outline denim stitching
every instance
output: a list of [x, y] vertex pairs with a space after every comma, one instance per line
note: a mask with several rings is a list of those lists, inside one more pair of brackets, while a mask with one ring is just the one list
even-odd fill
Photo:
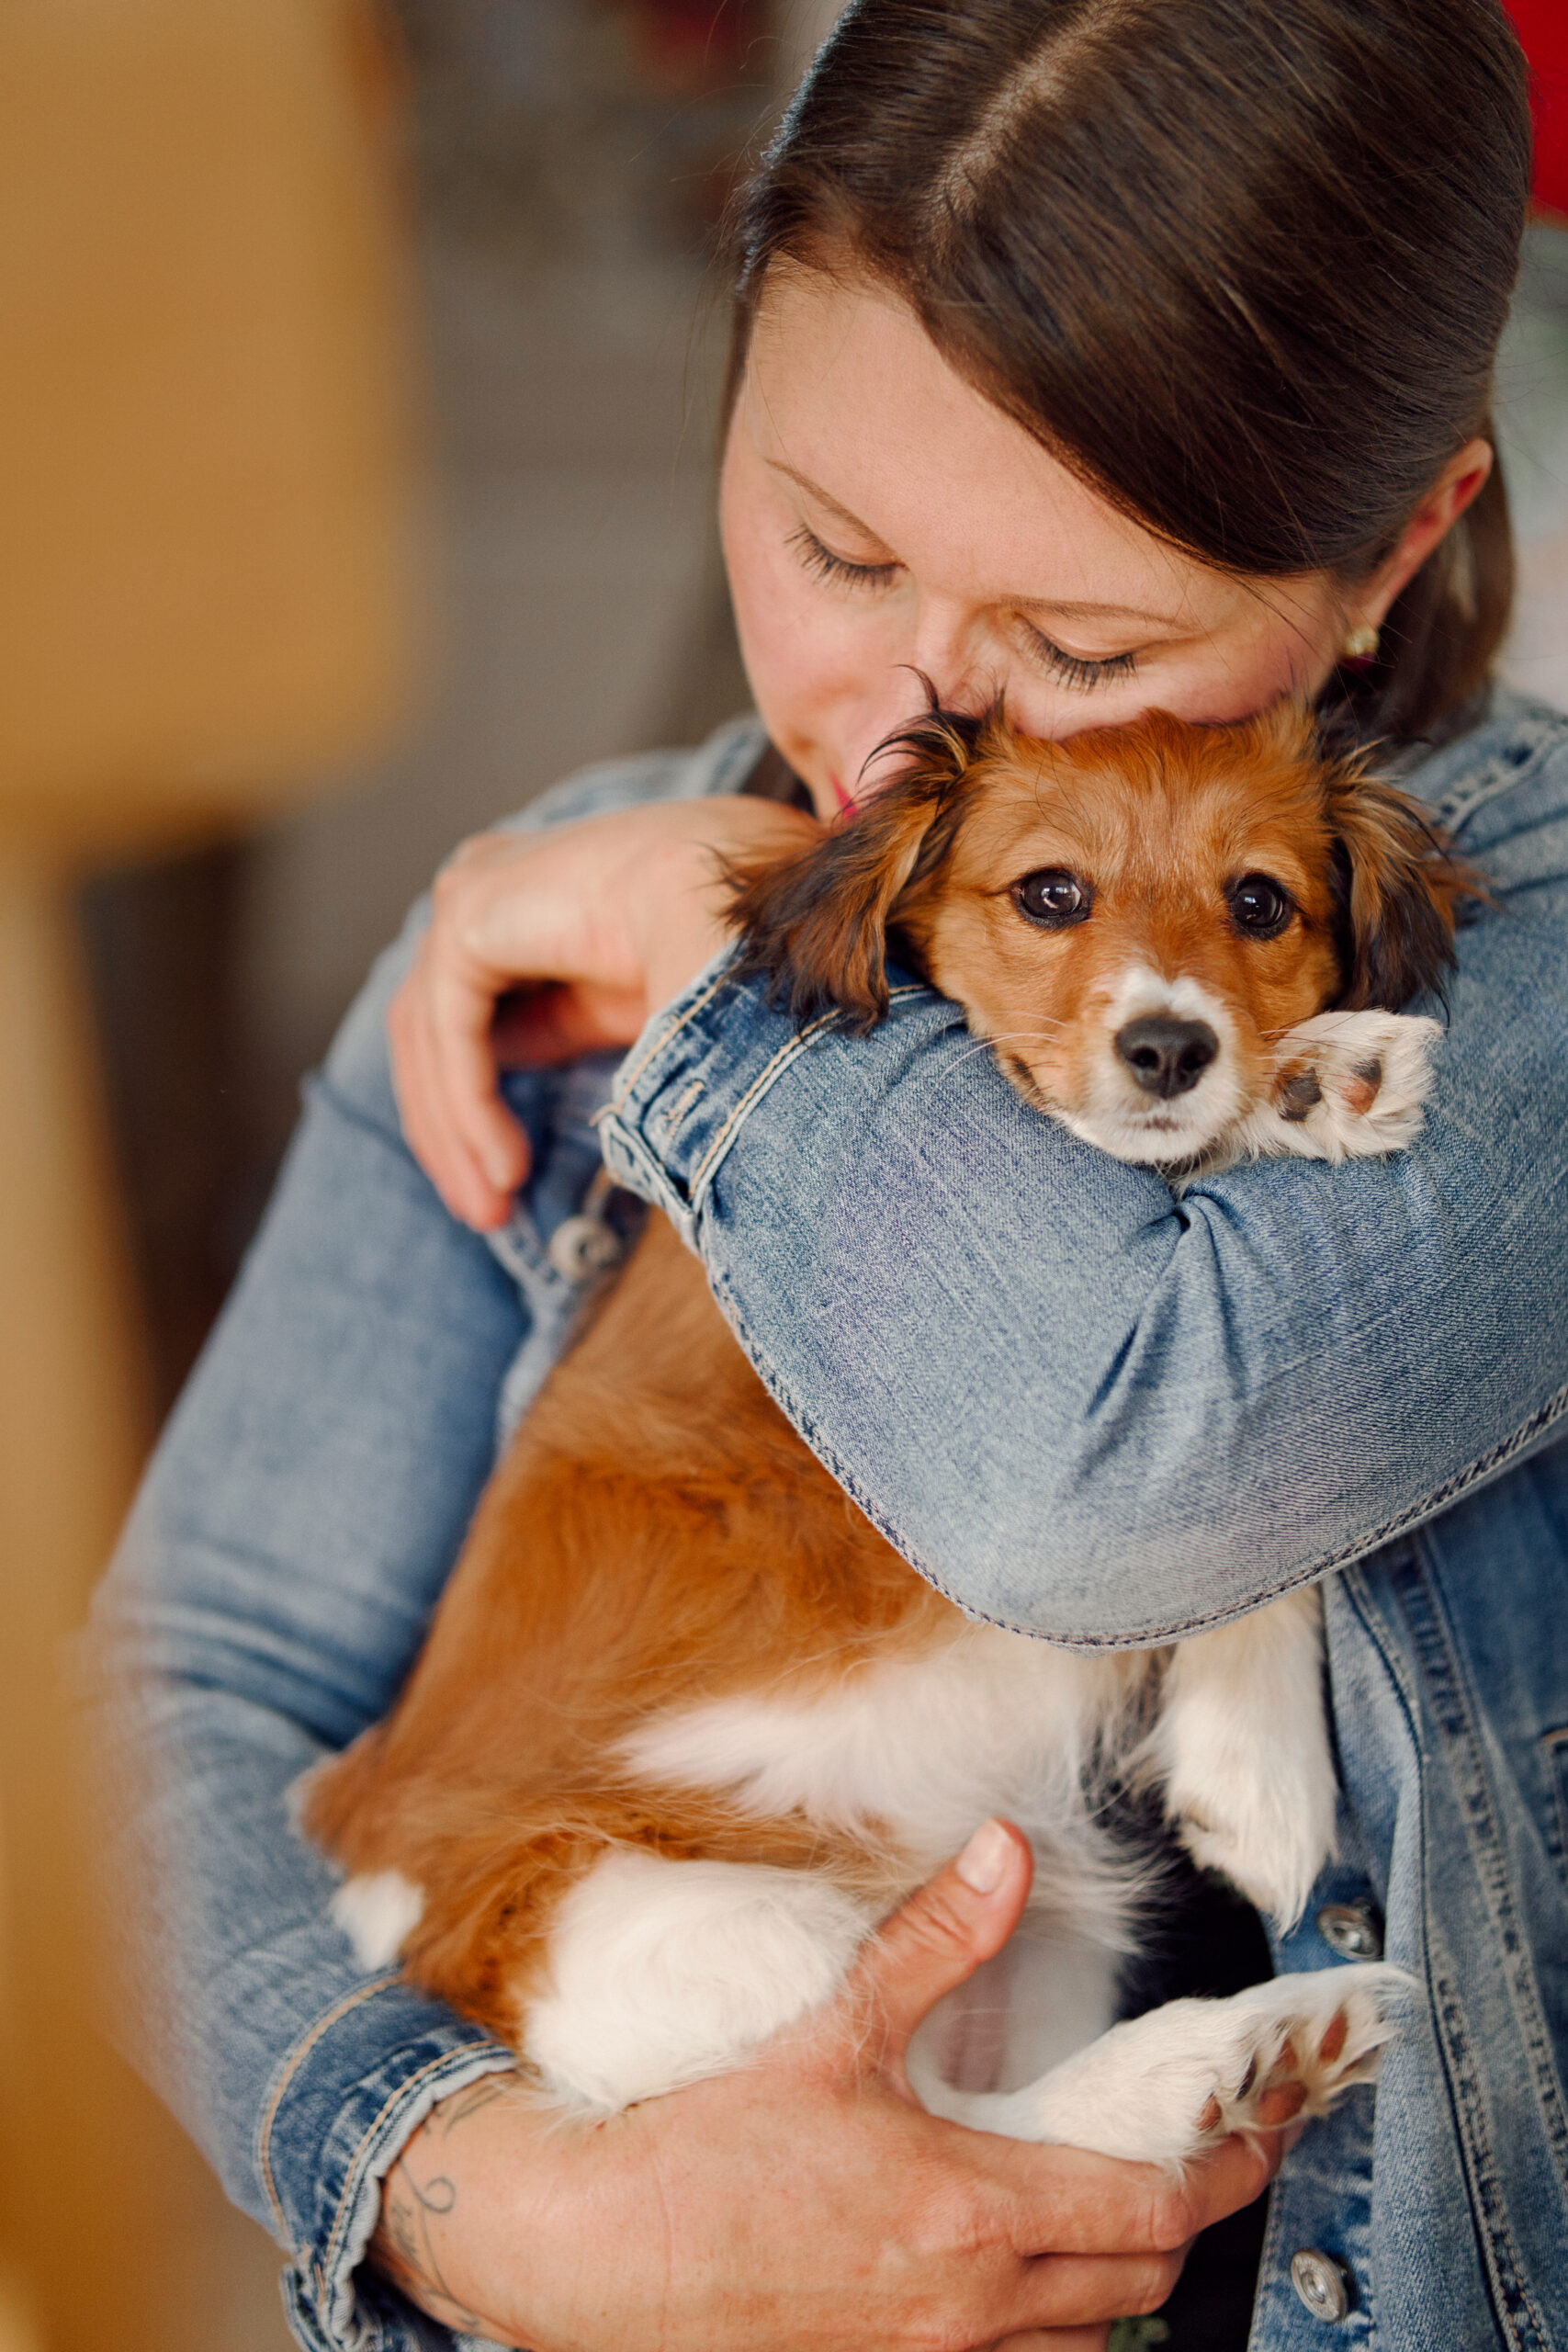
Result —
[[289, 2085], [310, 2050], [343, 2016], [376, 1995], [400, 1982], [398, 1972], [389, 1972], [344, 1996], [310, 2027], [285, 2057], [265, 2108], [257, 2132], [256, 2154], [258, 2172], [284, 2241], [292, 2243], [288, 2222], [276, 2191], [270, 2161], [270, 2139], [276, 2114]]
[[[1263, 2246], [1260, 2251], [1254, 2309], [1254, 2326], [1270, 2290], [1277, 2283], [1281, 2291], [1288, 2274], [1288, 2259], [1283, 2244], [1286, 2221], [1284, 2211], [1285, 2198], [1275, 2192], [1269, 2196]], [[1281, 2166], [1281, 2186], [1288, 2189], [1288, 2182], [1283, 2181]], [[1249, 2348], [1252, 2332], [1249, 2327]]]
[[[727, 1275], [710, 1266], [709, 1278], [738, 1341], [771, 1396], [867, 1520], [930, 1585], [972, 1620], [1036, 1639], [1055, 1638], [979, 1609], [958, 1594], [917, 1555], [884, 1519], [829, 1443], [822, 1439], [812, 1418], [795, 1405], [781, 1377], [747, 1335]], [[1327, 1558], [1294, 1571], [1269, 1589], [1264, 1600], [1276, 1600], [1368, 1556], [1445, 1507], [1550, 1428], [1568, 1411], [1568, 1388], [1566, 1385], [1509, 1437], [1380, 1528], [1341, 1548]], [[1128, 1648], [1160, 1646], [1236, 1622], [1264, 1602], [1259, 1599], [1225, 1612], [1186, 1618], [1168, 1625], [1114, 1636], [1080, 1634], [1060, 1640], [1056, 1645], [1089, 1654]]]
[[693, 1079], [667, 1113], [650, 1113], [648, 1123], [650, 1128], [657, 1124], [660, 1131], [664, 1148], [670, 1148], [681, 1125], [693, 1106], [705, 1096], [705, 1087], [702, 1079]]
[[[1518, 1984], [1519, 1937], [1512, 1923], [1513, 1910], [1469, 1702], [1428, 1567], [1414, 1549], [1388, 1573], [1391, 1589], [1397, 1595], [1415, 1657], [1431, 1699], [1466, 1828], [1471, 1857], [1502, 1951], [1514, 1965], [1504, 1969], [1514, 2016], [1532, 2064], [1543, 2124], [1562, 2171], [1562, 2117], [1538, 2007], [1529, 1985]], [[1513, 2346], [1550, 2346], [1551, 2338], [1530, 2292], [1511, 2230], [1481, 2096], [1479, 2075], [1460, 1990], [1447, 1973], [1435, 1970], [1427, 1959], [1433, 2015], [1453, 2099], [1459, 2141], [1497, 2318]], [[1423, 1923], [1429, 1910], [1423, 1834]], [[1520, 2009], [1535, 2012], [1531, 2023]]]
[[[669, 1028], [661, 1031], [637, 1063], [622, 1072], [617, 1087], [608, 1102], [594, 1114], [594, 1125], [623, 1111], [637, 1083], [655, 1057], [703, 1011], [733, 976], [728, 967], [715, 976], [703, 991]], [[931, 992], [923, 984], [901, 983], [889, 990], [889, 1004]], [[796, 1045], [831, 1024], [838, 1015], [829, 1014], [795, 1034], [790, 1043]]]
[[623, 1073], [615, 1092], [598, 1116], [603, 1117], [606, 1112], [618, 1112], [627, 1100], [639, 1077], [657, 1055], [669, 1046], [710, 1002], [729, 977], [728, 967], [716, 976], [671, 1024], [659, 1032], [638, 1061]]
[[[1482, 2251], [1495, 2315], [1513, 2352], [1541, 2352], [1550, 2346], [1522, 2280], [1496, 2177], [1496, 2168], [1483, 2119], [1475, 2064], [1456, 1988], [1446, 1974], [1435, 1974], [1432, 1981], [1432, 2016], [1442, 2030], [1438, 2035], [1453, 2099], [1459, 2145], [1469, 2191], [1472, 2218]], [[1517, 2324], [1521, 2309], [1528, 2318], [1531, 2334], [1527, 2339]], [[1504, 2276], [1501, 2256], [1506, 2251], [1508, 2275]]]
[[[1498, 2275], [1488, 2231], [1494, 2212], [1500, 2214], [1505, 2238], [1508, 2235], [1500, 2199], [1480, 2192], [1495, 2190], [1495, 2177], [1477, 2178], [1467, 2125], [1474, 2122], [1483, 2142], [1471, 2047], [1452, 1985], [1434, 1972], [1428, 1932], [1432, 1910], [1425, 1818], [1425, 1750], [1420, 1729], [1421, 1702], [1409, 1668], [1409, 1651], [1371, 1591], [1363, 1569], [1351, 1569], [1342, 1578], [1346, 1599], [1380, 1657], [1397, 1693], [1418, 1776], [1417, 1829], [1420, 1856], [1422, 1963], [1438, 2055], [1449, 2086], [1457, 2137], [1471, 2194], [1472, 2213], [1491, 2287], [1494, 2314], [1514, 2352], [1523, 2347], [1506, 2288]], [[1388, 1585], [1401, 1592], [1408, 1640], [1417, 1634], [1409, 1604], [1411, 1590], [1420, 1591], [1424, 1578], [1411, 1546], [1385, 1570]], [[1517, 2297], [1537, 2329], [1537, 2347], [1551, 2346], [1538, 2313], [1520, 2285]], [[1455, 2075], [1462, 2059], [1462, 2079]]]
[[[457, 2052], [448, 2051], [431, 2060], [388, 2095], [376, 2117], [365, 2129], [344, 2170], [344, 2182], [333, 2226], [320, 2266], [323, 2290], [329, 2289], [333, 2267], [338, 2257], [340, 2239], [345, 2229], [359, 2190], [361, 2164], [367, 2150], [393, 2111], [429, 2078], [446, 2070], [457, 2071], [457, 2062], [482, 2054], [477, 2048]], [[504, 2052], [504, 2063], [479, 2069], [476, 2074], [515, 2070], [515, 2061], [510, 2052]]]
[[[1290, 2185], [1288, 2155], [1269, 2198], [1264, 2242], [1259, 2255], [1252, 2325], [1255, 2330], [1265, 2315], [1265, 2301], [1271, 2295], [1285, 2302], [1287, 2288], [1291, 2293], [1285, 2308], [1296, 2318], [1295, 2291], [1290, 2277], [1287, 2231], [1294, 2237], [1288, 2211]], [[1354, 2267], [1356, 2300], [1346, 2320], [1336, 2327], [1336, 2344], [1374, 2347], [1379, 2340], [1376, 2284], [1370, 2262]], [[1248, 2352], [1269, 2352], [1269, 2347], [1260, 2336], [1249, 2335]]]
[[[1475, 1825], [1474, 1841], [1477, 1853], [1493, 1858], [1491, 1870], [1477, 1869], [1503, 1951], [1516, 1962], [1507, 1980], [1517, 2021], [1538, 2074], [1543, 2120], [1564, 2189], [1568, 2191], [1568, 2125], [1536, 1983], [1529, 1970], [1527, 1947], [1517, 1929], [1516, 1906], [1506, 1871], [1503, 1840], [1497, 1829], [1474, 1721], [1474, 1707], [1442, 1603], [1440, 1588], [1427, 1580], [1421, 1589], [1421, 1602], [1430, 1621], [1431, 1664], [1427, 1668], [1436, 1693], [1447, 1692], [1451, 1719], [1442, 1724], [1459, 1781], [1458, 1759], [1463, 1758], [1466, 1781], [1459, 1788], [1465, 1818]], [[1404, 1576], [1413, 1579], [1417, 1572], [1413, 1566]]]
[[[1451, 831], [1464, 824], [1483, 805], [1511, 786], [1530, 780], [1568, 735], [1568, 720], [1527, 721], [1507, 750], [1502, 751], [1481, 774], [1455, 786], [1434, 806], [1438, 819]], [[1531, 744], [1530, 756], [1525, 761], [1515, 761], [1509, 753], [1524, 744]]]
[[[761, 1095], [795, 1057], [826, 1030], [833, 1028], [840, 1016], [834, 1011], [800, 1028], [775, 1053], [730, 1111], [690, 1178], [688, 1195], [695, 1207], [705, 1181], [735, 1130]], [[930, 992], [921, 985], [902, 984], [889, 991], [889, 1004]]]
[[1548, 1843], [1561, 1871], [1568, 1875], [1568, 1727], [1556, 1727], [1542, 1735], [1538, 1742], [1549, 1781], [1549, 1792], [1555, 1829], [1555, 1844], [1549, 1829]]
[[689, 1179], [688, 1196], [695, 1206], [705, 1178], [753, 1103], [789, 1063], [804, 1051], [808, 1043], [839, 1017], [829, 1013], [794, 1034], [773, 1055], [729, 1112]]

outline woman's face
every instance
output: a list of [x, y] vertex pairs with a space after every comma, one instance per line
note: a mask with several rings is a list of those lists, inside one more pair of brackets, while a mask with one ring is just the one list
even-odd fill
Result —
[[909, 311], [891, 294], [789, 266], [769, 279], [727, 445], [720, 518], [742, 650], [758, 706], [772, 738], [827, 815], [877, 782], [862, 768], [879, 742], [923, 708], [922, 672], [946, 707], [972, 712], [998, 695], [1026, 733], [1057, 739], [1156, 707], [1213, 723], [1251, 714], [1288, 691], [1311, 696], [1325, 684], [1354, 620], [1381, 618], [1387, 595], [1352, 612], [1325, 573], [1271, 582], [1235, 580], [1174, 550], [1089, 489], [950, 368]]

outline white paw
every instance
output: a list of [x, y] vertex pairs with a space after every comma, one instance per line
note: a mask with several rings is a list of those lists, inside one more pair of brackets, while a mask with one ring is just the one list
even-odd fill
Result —
[[348, 1939], [361, 1967], [370, 1972], [390, 1967], [422, 1916], [424, 1903], [422, 1890], [399, 1871], [389, 1870], [354, 1877], [336, 1889], [329, 1907], [332, 1918]]
[[1442, 1030], [1436, 1019], [1375, 1011], [1323, 1013], [1297, 1025], [1280, 1039], [1276, 1057], [1277, 1078], [1272, 1101], [1247, 1122], [1246, 1148], [1267, 1154], [1292, 1153], [1337, 1162], [1349, 1157], [1375, 1156], [1404, 1148], [1421, 1130], [1424, 1102], [1431, 1088], [1430, 1051]]
[[1007, 2104], [1014, 2113], [991, 2126], [1023, 2137], [1071, 2144], [1122, 2158], [1178, 2166], [1230, 2132], [1276, 2129], [1292, 2120], [1325, 2114], [1346, 2088], [1374, 2078], [1381, 2049], [1398, 2030], [1393, 2016], [1411, 1996], [1411, 1980], [1396, 1968], [1368, 1964], [1279, 1978], [1224, 2000], [1182, 1999], [1119, 2026]]

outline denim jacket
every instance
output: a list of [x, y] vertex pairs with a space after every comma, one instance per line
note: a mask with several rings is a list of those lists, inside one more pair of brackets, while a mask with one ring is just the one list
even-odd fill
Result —
[[[658, 1017], [628, 1057], [509, 1080], [536, 1167], [510, 1228], [487, 1244], [449, 1219], [400, 1140], [382, 1027], [409, 941], [383, 957], [319, 1076], [264, 1229], [153, 1463], [97, 1609], [118, 1841], [163, 1923], [132, 1952], [149, 2063], [236, 2199], [289, 2249], [285, 2291], [298, 2340], [319, 2352], [452, 2344], [359, 2266], [387, 2167], [426, 2110], [507, 2053], [391, 1975], [363, 1976], [326, 1915], [330, 1871], [288, 1826], [285, 1792], [300, 1770], [384, 1713], [409, 1667], [494, 1455], [498, 1418], [517, 1410], [565, 1341], [586, 1289], [555, 1237], [599, 1164], [666, 1210], [701, 1258], [739, 1340], [779, 1403], [863, 1509], [919, 1571], [970, 1612], [1080, 1649], [1164, 1642], [1322, 1577], [1342, 1802], [1338, 1852], [1276, 1965], [1320, 1969], [1382, 1937], [1423, 1996], [1380, 2081], [1301, 2138], [1273, 2193], [1253, 2342], [1270, 2352], [1568, 2347], [1568, 719], [1501, 695], [1484, 725], [1406, 774], [1494, 882], [1495, 902], [1466, 930], [1425, 1135], [1393, 1160], [1248, 1165], [1173, 1193], [1025, 1109], [942, 999], [910, 982], [869, 1038], [795, 1026], [717, 963]], [[745, 720], [703, 747], [592, 770], [524, 822], [739, 789], [763, 741]]]

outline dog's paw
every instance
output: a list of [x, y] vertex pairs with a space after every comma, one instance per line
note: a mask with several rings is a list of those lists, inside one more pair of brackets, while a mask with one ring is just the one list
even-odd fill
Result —
[[1072, 2144], [1120, 2158], [1179, 2166], [1231, 2132], [1277, 2130], [1294, 2120], [1325, 2115], [1348, 2087], [1373, 2079], [1382, 2049], [1397, 2032], [1397, 2013], [1413, 1991], [1410, 1978], [1391, 1966], [1366, 1964], [1279, 1978], [1224, 2000], [1182, 1999], [1114, 2028], [1029, 2089], [1010, 2096], [1016, 2118], [998, 2127], [1023, 2137]]
[[1292, 1028], [1280, 1040], [1270, 1103], [1251, 1121], [1248, 1142], [1252, 1149], [1337, 1160], [1403, 1150], [1419, 1133], [1431, 1080], [1430, 1052], [1442, 1025], [1432, 1018], [1375, 1011], [1323, 1013]]

